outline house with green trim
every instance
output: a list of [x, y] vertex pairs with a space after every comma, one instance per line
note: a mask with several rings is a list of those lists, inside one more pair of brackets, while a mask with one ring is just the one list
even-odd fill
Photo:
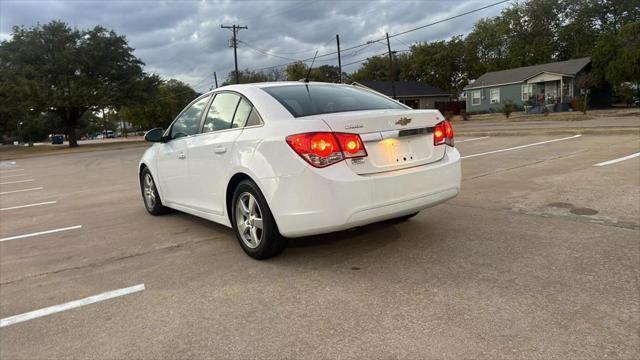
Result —
[[543, 111], [545, 107], [550, 111], [567, 111], [573, 99], [580, 94], [580, 90], [576, 84], [576, 78], [582, 74], [590, 71], [591, 58], [587, 57], [577, 59], [485, 73], [476, 80], [464, 88], [467, 112], [498, 112], [503, 108], [504, 104], [510, 101], [519, 109], [524, 109], [527, 104], [526, 111], [533, 113], [538, 113]]

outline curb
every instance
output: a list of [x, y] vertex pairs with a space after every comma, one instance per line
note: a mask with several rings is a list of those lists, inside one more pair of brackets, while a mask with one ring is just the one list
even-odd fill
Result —
[[548, 129], [529, 129], [507, 130], [471, 130], [467, 131], [463, 130], [459, 130], [454, 133], [458, 136], [514, 136], [537, 135], [563, 135], [567, 134], [598, 135], [640, 135], [640, 128], [633, 127], [635, 128], [570, 128]]

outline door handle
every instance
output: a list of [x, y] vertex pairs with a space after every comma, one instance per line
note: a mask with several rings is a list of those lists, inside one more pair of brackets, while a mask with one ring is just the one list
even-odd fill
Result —
[[178, 159], [185, 159], [186, 157], [186, 156], [182, 151], [180, 154], [179, 152]]
[[214, 148], [214, 152], [218, 154], [222, 154], [226, 152], [227, 151], [225, 147], [221, 146], [217, 146], [219, 147]]

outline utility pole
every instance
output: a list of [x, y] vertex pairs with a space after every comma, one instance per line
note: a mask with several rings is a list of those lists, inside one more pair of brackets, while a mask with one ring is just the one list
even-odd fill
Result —
[[215, 84], [215, 88], [219, 88], [218, 87], [217, 75], [215, 71], [214, 73], [214, 78]]
[[342, 83], [343, 83], [342, 72], [341, 60], [340, 45], [340, 41], [338, 33], [337, 35], [336, 33], [337, 51], [338, 59], [339, 77], [339, 82]]
[[394, 80], [395, 76], [393, 60], [393, 56], [391, 51], [389, 38], [388, 31], [386, 34], [386, 38], [387, 42], [389, 59], [390, 65], [390, 76], [392, 91], [393, 99], [396, 99], [396, 95], [395, 84]]
[[237, 32], [241, 29], [248, 29], [248, 27], [246, 26], [241, 26], [237, 25], [233, 24], [235, 25], [229, 26], [221, 25], [221, 28], [226, 29], [232, 29], [233, 35], [232, 40], [232, 44], [234, 51], [235, 74], [235, 83], [238, 84], [239, 82], [238, 62], [237, 59]]

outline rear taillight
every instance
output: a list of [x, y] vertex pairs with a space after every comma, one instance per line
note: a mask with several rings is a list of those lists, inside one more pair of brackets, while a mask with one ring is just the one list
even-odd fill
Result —
[[447, 119], [437, 124], [434, 128], [433, 134], [434, 138], [434, 146], [445, 144], [452, 146], [454, 146], [454, 133], [453, 128], [451, 124]]
[[287, 136], [286, 141], [293, 150], [310, 164], [315, 167], [325, 167], [336, 163], [344, 159], [349, 158], [365, 157], [367, 154], [360, 136], [356, 134], [325, 132], [315, 132]]

